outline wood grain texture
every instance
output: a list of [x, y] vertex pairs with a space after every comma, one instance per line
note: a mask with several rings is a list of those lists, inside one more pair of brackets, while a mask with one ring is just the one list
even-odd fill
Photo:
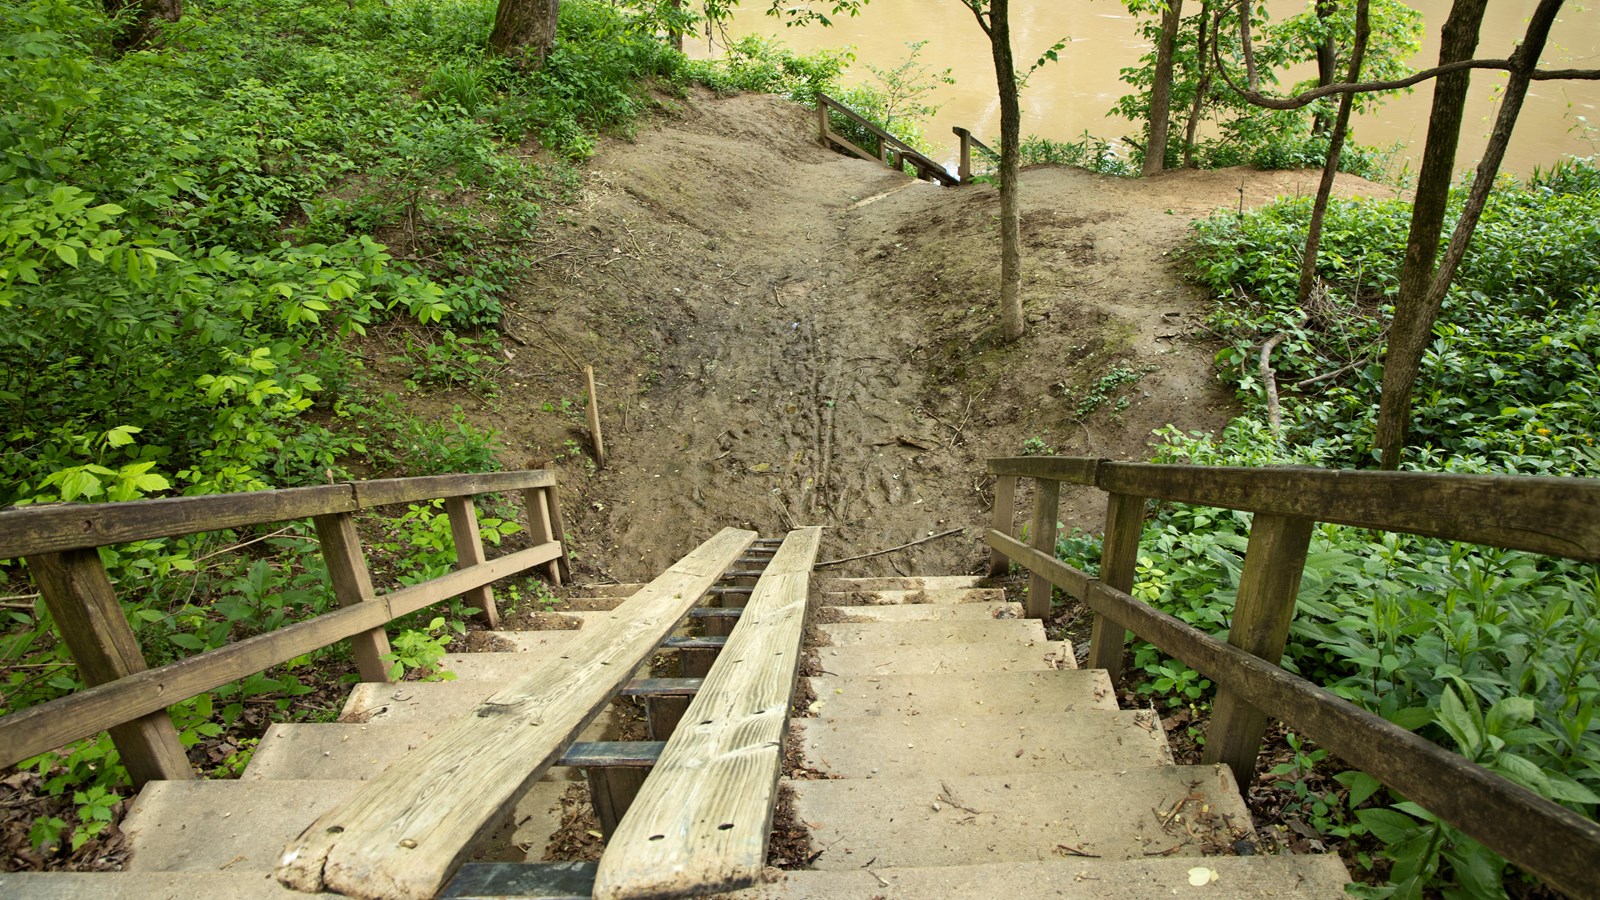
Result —
[[[1054, 554], [1057, 538], [1059, 509], [1060, 481], [1040, 479], [1034, 482], [1034, 506], [1030, 537], [1030, 544], [1033, 549]], [[1049, 581], [1035, 573], [1029, 580], [1025, 614], [1027, 618], [1042, 619], [1048, 617], [1051, 605], [1052, 586]]]
[[[1314, 523], [1308, 519], [1260, 513], [1254, 516], [1231, 620], [1229, 644], [1275, 665], [1281, 663], [1294, 613], [1296, 601]], [[1242, 790], [1248, 793], [1268, 716], [1224, 685], [1218, 691], [1207, 730], [1204, 763], [1225, 763], [1231, 767]]]
[[308, 827], [285, 850], [275, 875], [286, 886], [309, 892], [331, 890], [362, 898], [405, 900], [433, 897], [467, 856], [476, 838], [495, 825], [520, 794], [543, 774], [574, 741], [582, 728], [627, 682], [636, 668], [685, 616], [690, 607], [756, 537], [753, 532], [725, 528], [634, 595], [609, 618], [582, 629], [560, 654], [546, 659], [524, 677], [492, 697]]
[[1566, 894], [1575, 897], [1600, 897], [1600, 824], [1548, 800], [1268, 662], [1220, 641], [1103, 583], [1091, 581], [1084, 601], [1100, 615], [1117, 619], [1170, 656], [1182, 660], [1219, 685], [1226, 685], [1245, 701], [1271, 714], [1353, 767], [1366, 772]]
[[[1015, 529], [1015, 494], [1018, 480], [1017, 476], [1002, 475], [997, 478], [991, 528], [1007, 536], [1011, 536]], [[991, 545], [992, 549], [988, 573], [990, 577], [1001, 577], [1008, 573], [1010, 560], [1005, 556], [1000, 546]]]
[[[451, 529], [458, 567], [464, 568], [483, 563], [486, 559], [474, 502], [471, 496], [458, 496], [446, 499], [446, 507]], [[499, 628], [499, 616], [491, 588], [486, 585], [464, 593], [461, 599], [481, 613], [480, 621], [490, 630]]]
[[782, 743], [795, 684], [810, 576], [820, 542], [821, 528], [802, 528], [791, 532], [758, 584], [742, 617], [639, 794], [601, 859], [593, 895], [598, 900], [677, 896], [727, 891], [756, 883], [763, 870], [781, 766]]
[[1007, 476], [1054, 480], [1083, 485], [1094, 485], [1098, 466], [1103, 461], [1092, 458], [1024, 456], [1025, 457], [992, 458], [987, 460], [987, 473], [994, 476]]
[[1090, 580], [1087, 574], [1023, 543], [997, 530], [990, 530], [984, 538], [987, 544], [1032, 572], [1041, 573], [1066, 594], [1081, 599]]
[[[1146, 503], [1142, 496], [1112, 493], [1107, 503], [1100, 577], [1109, 585], [1123, 591], [1131, 591], [1135, 573]], [[1086, 663], [1088, 668], [1105, 670], [1114, 684], [1120, 675], [1126, 640], [1126, 629], [1116, 621], [1097, 616], [1092, 626], [1090, 653]]]
[[154, 669], [147, 670], [0, 718], [0, 767], [11, 766], [24, 759], [108, 729], [129, 720], [164, 709], [171, 704], [263, 670], [361, 632], [382, 626], [392, 619], [456, 595], [475, 586], [513, 575], [558, 557], [562, 546], [549, 542], [376, 598], [373, 602], [357, 604]]
[[[29, 557], [26, 562], [46, 605], [85, 682], [90, 686], [113, 682], [122, 677], [147, 670], [147, 664], [96, 549], [81, 549]], [[136, 789], [153, 780], [186, 780], [196, 778], [166, 708], [158, 708], [107, 727]]]
[[1173, 501], [1302, 517], [1314, 520], [1496, 546], [1592, 562], [1600, 561], [1600, 479], [1462, 475], [1441, 473], [1334, 470], [1289, 467], [1251, 468], [1109, 463], [1099, 465], [1097, 485], [1106, 491], [1133, 493]]
[[380, 480], [332, 485], [216, 495], [107, 503], [78, 503], [23, 507], [0, 512], [0, 559], [12, 559], [30, 555], [256, 525], [357, 510], [373, 506], [486, 492], [554, 486], [555, 476], [545, 469], [508, 472]]
[[[340, 513], [314, 517], [313, 522], [335, 596], [341, 606], [346, 607], [372, 601], [376, 596], [352, 513]], [[366, 682], [390, 682], [388, 664], [381, 658], [391, 652], [386, 632], [381, 626], [351, 636], [352, 646], [361, 679]]]

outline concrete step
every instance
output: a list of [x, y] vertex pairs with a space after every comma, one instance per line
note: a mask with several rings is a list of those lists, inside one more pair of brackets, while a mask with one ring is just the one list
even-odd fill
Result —
[[646, 585], [642, 583], [609, 583], [607, 584], [581, 584], [573, 585], [561, 591], [561, 595], [567, 599], [578, 598], [625, 598], [630, 597]]
[[895, 675], [842, 677], [820, 676], [806, 679], [819, 706], [818, 715], [824, 718], [930, 716], [1000, 716], [1036, 713], [1065, 713], [1086, 709], [1118, 709], [1114, 692], [1105, 670], [1063, 670], [1055, 671], [987, 673], [983, 674]]
[[902, 590], [937, 590], [975, 588], [983, 579], [979, 576], [912, 576], [905, 577], [831, 578], [821, 580], [822, 591], [829, 592]]
[[309, 896], [338, 897], [343, 895], [326, 893], [308, 894], [284, 888], [267, 872], [86, 872], [0, 873], [0, 896], [25, 900], [170, 900], [193, 897], [197, 900], [298, 900]]
[[1072, 714], [951, 717], [920, 715], [895, 717], [801, 718], [800, 746], [808, 764], [831, 775], [847, 778], [912, 776], [920, 773], [960, 776], [993, 774], [997, 771], [1024, 773], [1106, 770], [1172, 765], [1172, 756], [1159, 723], [1150, 711], [1087, 709]]
[[476, 646], [480, 643], [491, 648], [490, 650], [473, 652], [524, 652], [547, 653], [560, 652], [578, 633], [577, 629], [564, 630], [510, 631], [489, 631], [479, 633], [484, 636], [477, 639], [472, 646]]
[[946, 646], [922, 646], [913, 644], [894, 646], [873, 646], [869, 644], [817, 647], [814, 651], [821, 674], [837, 676], [905, 675], [954, 673], [986, 673], [1052, 670], [1077, 668], [1071, 644], [1064, 641], [1030, 640], [1020, 641], [958, 643]]
[[996, 588], [961, 588], [957, 589], [924, 589], [906, 590], [898, 589], [825, 592], [821, 594], [821, 603], [832, 606], [897, 605], [1005, 602], [1005, 590]]
[[873, 647], [901, 646], [942, 647], [972, 643], [1046, 640], [1043, 625], [1039, 620], [913, 621], [854, 624], [826, 624], [818, 626], [818, 631], [828, 639], [829, 646], [846, 647], [863, 645]]
[[[978, 862], [1034, 861], [1069, 854], [1088, 854], [1101, 859], [1142, 859], [1156, 855], [1198, 857], [1207, 852], [1224, 852], [1241, 840], [1254, 840], [1251, 816], [1227, 767], [1164, 766], [1107, 771], [953, 777], [911, 777], [792, 781], [795, 817], [809, 825], [812, 845], [823, 850], [812, 867], [825, 870], [963, 865]], [[992, 767], [1004, 771], [1009, 760], [996, 758]]]
[[276, 866], [284, 847], [314, 820], [344, 800], [360, 782], [331, 780], [219, 781], [156, 781], [148, 783], [134, 801], [121, 825], [131, 851], [125, 870], [135, 872], [183, 871], [194, 872], [270, 872]]
[[850, 623], [913, 621], [966, 621], [992, 619], [1021, 619], [1024, 607], [1018, 603], [984, 602], [979, 603], [854, 606], [831, 607], [838, 622]]
[[[914, 868], [864, 868], [852, 870], [787, 872], [774, 883], [722, 896], [732, 900], [833, 900], [846, 897], [879, 898], [886, 900], [967, 900], [1058, 898], [1065, 900], [1146, 900], [1157, 897], [1229, 898], [1233, 900], [1318, 900], [1343, 896], [1343, 885], [1349, 881], [1348, 873], [1336, 855], [1224, 856], [1196, 860], [1192, 858], [1099, 859], [1059, 857], [1047, 860]], [[1197, 887], [1191, 880], [1194, 868], [1204, 868], [1208, 882]]]

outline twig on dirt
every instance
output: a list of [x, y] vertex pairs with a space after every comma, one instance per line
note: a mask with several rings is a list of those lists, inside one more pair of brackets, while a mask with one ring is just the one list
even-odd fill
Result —
[[211, 552], [194, 560], [196, 564], [225, 553], [235, 552], [245, 547], [283, 535], [292, 531], [294, 526], [290, 526], [265, 535]]
[[965, 528], [955, 528], [896, 546], [850, 557], [821, 562], [814, 564], [813, 568], [820, 568], [887, 554], [962, 532]]
[[1275, 438], [1281, 436], [1281, 418], [1276, 377], [1270, 361], [1271, 352], [1287, 338], [1288, 334], [1280, 332], [1264, 343], [1261, 349], [1259, 359], [1259, 373], [1266, 392], [1270, 430]]
[[35, 600], [39, 598], [40, 594], [36, 592], [34, 593], [5, 596], [0, 598], [0, 602], [23, 601]]
[[945, 781], [940, 781], [942, 792], [941, 790], [940, 798], [953, 808], [959, 809], [977, 815], [982, 815], [981, 811], [972, 808], [958, 801], [955, 797], [954, 793]]
[[508, 313], [539, 329], [548, 340], [551, 345], [565, 356], [572, 365], [575, 371], [581, 372], [583, 367], [568, 349], [551, 335], [541, 322], [514, 309], [506, 309]]
[[1058, 843], [1056, 847], [1057, 851], [1062, 855], [1090, 858], [1102, 858], [1100, 855], [1086, 852], [1076, 847], [1062, 843]]
[[1292, 385], [1292, 389], [1298, 391], [1317, 383], [1335, 378], [1354, 370], [1370, 362], [1372, 358], [1367, 357], [1332, 371], [1303, 380]]

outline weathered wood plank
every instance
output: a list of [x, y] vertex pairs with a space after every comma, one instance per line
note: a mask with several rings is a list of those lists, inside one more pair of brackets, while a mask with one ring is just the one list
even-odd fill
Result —
[[[1011, 536], [1015, 528], [1015, 497], [1018, 480], [1016, 476], [1005, 475], [997, 477], [992, 522], [993, 529], [1007, 536]], [[992, 545], [989, 573], [990, 577], [999, 577], [1008, 574], [1010, 561], [1002, 551], [1001, 547]]]
[[560, 544], [562, 549], [560, 555], [554, 562], [553, 570], [556, 574], [551, 579], [555, 585], [560, 586], [563, 580], [572, 581], [571, 557], [566, 545], [567, 540], [557, 485], [553, 484], [543, 489], [548, 518], [551, 526], [552, 534], [551, 540]]
[[[1060, 481], [1041, 479], [1034, 482], [1034, 507], [1030, 537], [1030, 544], [1033, 549], [1053, 555], [1056, 547], [1058, 527]], [[1043, 619], [1050, 615], [1052, 584], [1039, 575], [1030, 576], [1025, 614], [1028, 618]]]
[[647, 768], [654, 766], [666, 743], [660, 740], [645, 741], [602, 741], [573, 743], [561, 756], [557, 764], [562, 766], [582, 768], [597, 767], [624, 767]]
[[[1308, 519], [1260, 513], [1253, 520], [1231, 622], [1229, 643], [1274, 665], [1280, 663], [1285, 648], [1314, 523]], [[1242, 790], [1248, 792], [1268, 716], [1244, 700], [1231, 688], [1223, 684], [1219, 688], [1208, 727], [1204, 762], [1229, 764]]]
[[624, 696], [691, 696], [699, 691], [703, 683], [703, 679], [663, 678], [642, 678], [629, 682], [620, 693]]
[[821, 528], [805, 528], [791, 532], [760, 582], [719, 660], [712, 669], [602, 857], [594, 890], [596, 900], [676, 896], [726, 891], [753, 884], [762, 874], [781, 766], [782, 744], [797, 671], [810, 573], [820, 542]]
[[726, 529], [689, 554], [619, 607], [614, 616], [583, 628], [559, 656], [553, 656], [365, 786], [357, 794], [313, 823], [286, 849], [276, 875], [286, 885], [303, 891], [333, 890], [360, 898], [431, 898], [466, 857], [476, 836], [498, 822], [516, 798], [551, 766], [584, 726], [625, 684], [638, 664], [664, 639], [716, 578], [756, 537], [754, 532]]
[[[28, 557], [27, 565], [84, 681], [91, 686], [110, 682], [148, 669], [147, 665], [96, 549], [78, 549], [56, 554], [44, 554]], [[153, 780], [188, 780], [196, 777], [187, 759], [177, 733], [165, 708], [157, 708], [108, 728], [136, 789]], [[181, 698], [167, 698], [168, 704]]]
[[[483, 563], [486, 559], [474, 502], [471, 496], [447, 497], [446, 504], [458, 566], [463, 568]], [[496, 629], [499, 625], [499, 617], [492, 591], [488, 586], [482, 586], [462, 594], [462, 600], [482, 613], [481, 621], [488, 629]]]
[[552, 471], [544, 469], [502, 472], [457, 474], [351, 482], [359, 508], [364, 508], [494, 492], [520, 491], [553, 486], [556, 482]]
[[879, 139], [880, 154], [871, 154], [852, 144], [835, 133], [828, 126], [826, 114], [822, 114], [822, 124], [824, 144], [831, 140], [865, 159], [882, 163], [886, 162], [885, 148], [893, 147], [904, 160], [912, 162], [921, 170], [925, 170], [931, 178], [946, 186], [952, 186], [959, 183], [957, 178], [949, 174], [943, 166], [903, 142], [833, 98], [818, 94], [819, 110], [825, 107], [831, 108], [857, 123]]
[[1053, 480], [1083, 485], [1094, 485], [1098, 466], [1103, 461], [1093, 458], [1024, 456], [1023, 457], [991, 458], [987, 460], [987, 473], [994, 476], [1006, 476]]
[[1182, 660], [1215, 682], [1230, 685], [1242, 699], [1276, 717], [1354, 767], [1363, 770], [1571, 897], [1600, 897], [1600, 824], [1539, 796], [1466, 759], [1240, 649], [1224, 643], [1101, 582], [1091, 582], [1084, 601], [1100, 615], [1119, 620], [1168, 655]]
[[[1100, 578], [1109, 585], [1123, 591], [1131, 591], [1135, 573], [1146, 503], [1144, 497], [1126, 494], [1112, 494], [1108, 499], [1104, 532]], [[1087, 668], [1105, 670], [1113, 683], [1119, 678], [1126, 642], [1126, 629], [1116, 621], [1097, 616], [1092, 626], [1090, 654], [1087, 660]]]
[[1087, 574], [1025, 544], [997, 530], [991, 530], [985, 536], [986, 543], [1027, 569], [1042, 574], [1069, 596], [1081, 599], [1090, 580]]
[[353, 605], [158, 668], [150, 669], [0, 718], [0, 767], [6, 767], [37, 754], [108, 729], [128, 720], [164, 709], [168, 705], [311, 652], [358, 633], [379, 627], [392, 619], [555, 558], [561, 553], [560, 545], [548, 542], [376, 598], [373, 602]]
[[1099, 465], [1097, 483], [1104, 490], [1137, 494], [1173, 501], [1302, 517], [1320, 521], [1515, 549], [1600, 563], [1600, 479], [1462, 475], [1438, 473], [1331, 470], [1292, 467], [1256, 468], [1106, 463]]
[[[334, 594], [340, 605], [346, 607], [374, 600], [376, 596], [352, 513], [341, 513], [314, 517], [313, 521]], [[389, 665], [381, 658], [391, 651], [386, 633], [381, 625], [373, 629], [350, 636], [360, 676], [364, 682], [389, 682]]]

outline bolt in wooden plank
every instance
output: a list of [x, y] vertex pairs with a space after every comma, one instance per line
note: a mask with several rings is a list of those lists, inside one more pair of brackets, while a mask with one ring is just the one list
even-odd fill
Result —
[[[1031, 539], [1031, 547], [1043, 553], [1054, 556], [1057, 536], [1060, 482], [1048, 479], [1036, 479], [1035, 484], [1035, 497]], [[1043, 576], [1035, 572], [1030, 579], [1026, 605], [1026, 615], [1030, 618], [1043, 619], [1049, 615], [1052, 584]]]
[[[1125, 592], [1132, 589], [1145, 510], [1145, 499], [1139, 496], [1113, 493], [1108, 498], [1102, 553], [1100, 580], [1109, 586]], [[1090, 653], [1085, 667], [1092, 669], [1104, 669], [1114, 685], [1119, 677], [1127, 638], [1125, 627], [1103, 615], [1096, 615], [1092, 627]]]
[[434, 896], [471, 851], [474, 841], [498, 823], [514, 802], [574, 742], [582, 728], [629, 680], [632, 674], [686, 614], [702, 594], [756, 536], [754, 532], [725, 528], [621, 605], [613, 617], [586, 625], [560, 654], [541, 660], [527, 675], [489, 699], [308, 827], [285, 850], [275, 875], [284, 885], [307, 892], [330, 890], [372, 900], [418, 900]]
[[[1016, 476], [999, 476], [996, 481], [992, 524], [992, 528], [1007, 536], [1013, 536], [1015, 527], [1015, 496], [1018, 479]], [[991, 550], [989, 573], [990, 577], [1000, 577], [1009, 573], [1010, 561], [997, 546]], [[963, 138], [963, 147], [967, 146]]]
[[[1308, 518], [1257, 513], [1252, 524], [1229, 635], [1229, 643], [1276, 666], [1282, 661], [1314, 523]], [[1237, 693], [1225, 686], [1219, 688], [1207, 733], [1205, 762], [1229, 764], [1242, 791], [1248, 793], [1268, 716], [1241, 698]]]
[[[78, 549], [27, 557], [26, 562], [61, 635], [67, 645], [86, 684], [92, 686], [112, 682], [148, 668], [142, 652], [122, 610], [96, 549]], [[137, 789], [152, 780], [184, 780], [196, 778], [168, 713], [162, 709], [107, 729]]]
[[[376, 596], [352, 514], [341, 513], [314, 517], [313, 521], [335, 595], [341, 606], [350, 606], [374, 600]], [[389, 665], [381, 658], [391, 652], [385, 629], [381, 626], [351, 637], [359, 674], [364, 682], [390, 682]]]
[[731, 890], [754, 883], [763, 871], [782, 761], [782, 744], [795, 685], [811, 570], [820, 542], [820, 527], [794, 530], [768, 569], [722, 653], [611, 840], [601, 860], [594, 891], [596, 900], [671, 897]]
[[[486, 559], [473, 498], [468, 496], [446, 498], [446, 505], [459, 569], [484, 563]], [[483, 585], [462, 595], [464, 602], [482, 612], [481, 622], [489, 629], [496, 629], [499, 625], [498, 611], [491, 588]]]

